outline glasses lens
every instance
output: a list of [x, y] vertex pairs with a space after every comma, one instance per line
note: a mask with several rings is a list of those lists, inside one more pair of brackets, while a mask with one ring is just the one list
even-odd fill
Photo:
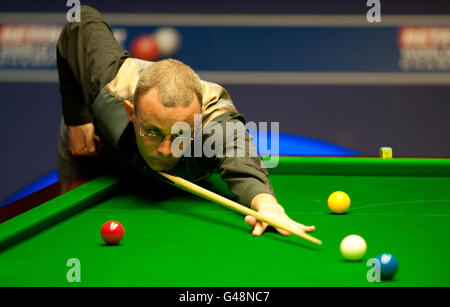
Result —
[[[165, 136], [161, 134], [152, 133], [144, 132], [141, 128], [140, 132], [141, 136], [147, 141], [152, 142], [160, 142], [164, 140]], [[191, 136], [186, 136], [181, 133], [177, 134], [173, 134], [171, 135], [171, 139], [172, 143], [175, 139], [183, 140], [181, 141], [190, 140], [194, 140], [194, 134], [193, 132]]]

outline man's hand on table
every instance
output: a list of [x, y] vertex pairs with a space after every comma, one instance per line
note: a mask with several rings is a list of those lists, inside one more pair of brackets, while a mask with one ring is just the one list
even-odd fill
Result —
[[[258, 212], [266, 217], [269, 217], [280, 223], [284, 225], [288, 225], [301, 231], [306, 232], [311, 232], [315, 230], [315, 226], [306, 226], [296, 222], [288, 217], [285, 212], [283, 207], [279, 205], [276, 199], [272, 195], [268, 194], [259, 194], [254, 197], [251, 203], [251, 208]], [[245, 221], [249, 226], [253, 227], [252, 235], [257, 236], [262, 235], [269, 224], [260, 222], [253, 216], [246, 216]], [[279, 233], [286, 236], [291, 234], [281, 229], [276, 229]]]
[[103, 146], [101, 142], [99, 137], [95, 133], [94, 125], [91, 123], [75, 126], [68, 126], [68, 130], [69, 146], [71, 152], [73, 156], [89, 156], [93, 157], [98, 156]]

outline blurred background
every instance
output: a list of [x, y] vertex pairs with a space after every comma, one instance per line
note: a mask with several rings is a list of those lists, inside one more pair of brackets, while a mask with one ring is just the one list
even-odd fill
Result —
[[[395, 157], [450, 157], [450, 1], [381, 1], [381, 22], [368, 23], [366, 15], [370, 8], [365, 1], [225, 1], [118, 1], [108, 0], [82, 1], [81, 5], [90, 5], [99, 10], [110, 24], [119, 43], [136, 57], [149, 60], [171, 57], [181, 60], [197, 71], [202, 79], [219, 83], [227, 89], [239, 111], [251, 122], [279, 122], [284, 139], [280, 145], [280, 154], [312, 156], [354, 155], [377, 156], [380, 146], [391, 146]], [[70, 1], [21, 1], [2, 1], [0, 9], [0, 97], [2, 105], [0, 123], [1, 152], [0, 157], [0, 204], [5, 204], [27, 193], [23, 188], [34, 189], [56, 181], [56, 148], [62, 114], [56, 66], [56, 43], [61, 29], [73, 4], [66, 6]]]

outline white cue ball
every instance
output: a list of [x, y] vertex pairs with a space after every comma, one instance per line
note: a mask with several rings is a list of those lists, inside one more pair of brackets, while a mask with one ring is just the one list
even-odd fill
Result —
[[340, 251], [344, 258], [350, 261], [357, 261], [362, 259], [365, 254], [367, 250], [367, 245], [365, 241], [361, 236], [355, 235], [349, 235], [343, 239], [340, 245]]
[[163, 27], [159, 28], [153, 33], [156, 39], [161, 56], [169, 56], [173, 55], [177, 52], [181, 45], [181, 36], [179, 32], [175, 28], [169, 27]]

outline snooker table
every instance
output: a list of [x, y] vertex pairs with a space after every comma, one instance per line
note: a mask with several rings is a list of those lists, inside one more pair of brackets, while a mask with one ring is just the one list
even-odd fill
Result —
[[[168, 188], [165, 197], [152, 197], [162, 189], [150, 187], [147, 193], [137, 192], [114, 177], [100, 177], [0, 224], [0, 286], [166, 286], [197, 287], [204, 286], [223, 287], [338, 286], [450, 286], [450, 176], [450, 159], [342, 157], [280, 157], [278, 167], [269, 170], [271, 181], [278, 199], [290, 217], [306, 225], [316, 225], [316, 230], [311, 234], [324, 242], [320, 247], [294, 236], [284, 237], [271, 230], [260, 237], [254, 237], [240, 214], [164, 183]], [[392, 281], [372, 282], [367, 281], [367, 261], [384, 252], [395, 254], [399, 262], [399, 271]], [[349, 234], [359, 234], [367, 241], [368, 249], [362, 261], [346, 262], [338, 251], [341, 240]], [[119, 220], [125, 228], [125, 237], [118, 246], [106, 246], [99, 235], [102, 224], [109, 220]], [[335, 190], [345, 191], [351, 198], [351, 206], [346, 215], [332, 215], [327, 206], [327, 197]], [[225, 196], [232, 196], [218, 175], [213, 175], [201, 185]], [[72, 283], [67, 281], [67, 272], [72, 268], [66, 264], [72, 258], [79, 259], [81, 281]]]

